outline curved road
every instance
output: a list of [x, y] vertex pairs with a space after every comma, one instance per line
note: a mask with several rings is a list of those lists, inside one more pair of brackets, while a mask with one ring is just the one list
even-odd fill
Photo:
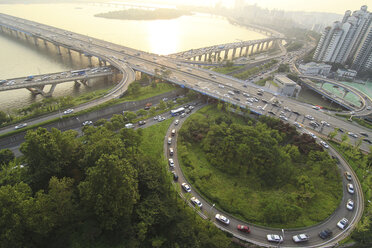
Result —
[[[282, 247], [331, 247], [333, 246], [349, 235], [359, 221], [363, 213], [364, 201], [360, 184], [355, 174], [345, 160], [333, 149], [329, 148], [330, 154], [337, 157], [340, 161], [338, 165], [342, 179], [343, 189], [343, 196], [340, 205], [330, 217], [323, 222], [311, 227], [294, 229], [284, 229], [284, 241], [279, 245]], [[186, 118], [176, 118], [180, 121], [179, 125], [171, 124], [165, 137], [164, 144], [164, 153], [166, 158], [173, 158], [175, 165], [174, 170], [179, 177], [177, 182], [185, 199], [191, 198], [183, 193], [185, 193], [180, 184], [184, 182], [189, 184], [192, 189], [190, 194], [200, 200], [203, 204], [202, 211], [198, 210], [199, 215], [205, 219], [210, 218], [218, 228], [230, 233], [239, 239], [265, 247], [275, 247], [279, 244], [267, 242], [266, 234], [275, 234], [282, 235], [282, 230], [253, 225], [240, 220], [216, 208], [214, 205], [207, 201], [199, 194], [193, 190], [192, 185], [188, 183], [179, 165], [177, 154], [177, 144], [178, 132]], [[346, 188], [346, 184], [351, 182], [346, 180], [343, 174], [346, 171], [352, 172], [352, 181], [356, 192], [352, 195], [347, 192]], [[294, 243], [291, 237], [301, 233], [307, 233], [310, 237], [309, 242], [299, 243]], [[326, 228], [333, 230], [333, 236], [323, 241], [317, 234]], [[216, 221], [214, 215], [220, 213], [230, 219], [230, 225], [224, 225]], [[349, 225], [345, 230], [341, 230], [336, 226], [337, 222], [345, 217], [349, 220]], [[245, 234], [237, 230], [236, 225], [243, 224], [250, 226], [251, 230], [251, 234]], [[346, 210], [346, 203], [348, 199], [353, 199], [355, 203], [355, 207], [353, 211]], [[169, 147], [174, 147], [174, 155], [170, 156], [168, 152]], [[176, 136], [171, 137], [171, 129], [176, 129]], [[172, 144], [170, 145], [167, 144], [168, 138], [172, 137]], [[189, 206], [194, 206], [188, 200]], [[303, 133], [309, 131], [302, 129]]]

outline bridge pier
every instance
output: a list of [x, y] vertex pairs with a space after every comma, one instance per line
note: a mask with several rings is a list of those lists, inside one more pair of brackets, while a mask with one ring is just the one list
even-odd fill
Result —
[[47, 41], [45, 40], [43, 41], [45, 46], [47, 46]]
[[226, 51], [225, 49], [224, 60], [225, 60], [229, 59], [228, 58], [229, 49], [227, 49]]
[[202, 61], [202, 55], [199, 55], [198, 57], [198, 61]]
[[33, 37], [35, 46], [38, 46], [37, 39], [37, 37]]
[[244, 47], [240, 47], [239, 57], [242, 57], [242, 52]]
[[55, 45], [58, 51], [58, 54], [61, 55], [62, 54], [61, 51], [60, 46], [56, 44]]
[[234, 48], [232, 54], [232, 61], [235, 57], [236, 55], [236, 48]]

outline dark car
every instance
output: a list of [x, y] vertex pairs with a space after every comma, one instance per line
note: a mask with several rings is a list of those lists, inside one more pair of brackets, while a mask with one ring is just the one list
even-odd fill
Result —
[[177, 181], [178, 180], [178, 176], [176, 172], [172, 171], [174, 181]]
[[234, 93], [239, 94], [240, 94], [240, 91], [235, 89], [234, 91], [233, 89]]
[[236, 101], [240, 101], [240, 99], [238, 98], [234, 98]]
[[246, 233], [250, 233], [250, 228], [248, 226], [242, 225], [237, 225], [237, 229], [242, 232]]
[[268, 111], [269, 114], [276, 115], [274, 112], [270, 111]]
[[327, 229], [324, 230], [319, 233], [319, 237], [323, 239], [326, 239], [332, 236], [332, 232], [331, 230], [327, 228]]
[[344, 131], [340, 128], [337, 130], [342, 133], [344, 133]]
[[368, 137], [368, 134], [363, 132], [360, 132], [360, 134], [366, 137]]
[[299, 115], [300, 115], [300, 113], [296, 111], [292, 111], [294, 114]]
[[366, 143], [372, 144], [372, 141], [368, 139], [363, 139], [363, 141], [368, 142]]

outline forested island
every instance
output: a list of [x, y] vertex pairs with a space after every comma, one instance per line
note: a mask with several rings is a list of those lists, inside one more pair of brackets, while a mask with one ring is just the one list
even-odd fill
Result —
[[184, 15], [189, 15], [193, 14], [189, 11], [174, 9], [162, 8], [161, 8], [153, 10], [133, 9], [122, 10], [116, 11], [112, 11], [105, 13], [96, 14], [95, 17], [101, 17], [111, 19], [134, 20], [163, 20], [174, 19], [180, 17]]

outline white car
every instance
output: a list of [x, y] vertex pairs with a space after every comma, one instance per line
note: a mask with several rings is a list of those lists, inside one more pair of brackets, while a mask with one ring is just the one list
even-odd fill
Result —
[[68, 109], [64, 111], [63, 114], [66, 114], [64, 115], [69, 114], [70, 114], [74, 112], [74, 110], [72, 109]]
[[302, 242], [308, 241], [309, 239], [309, 235], [305, 234], [299, 234], [294, 236], [293, 237], [293, 241], [297, 243]]
[[178, 125], [179, 124], [179, 120], [177, 118], [175, 121], [175, 125]]
[[194, 205], [199, 207], [200, 208], [201, 208], [203, 204], [195, 197], [192, 197], [190, 200]]
[[20, 124], [16, 126], [15, 125], [15, 129], [19, 129], [23, 128], [27, 126], [27, 123], [23, 123], [21, 124]]
[[348, 135], [354, 138], [358, 138], [359, 137], [355, 134], [351, 132], [348, 132]]
[[304, 117], [310, 120], [314, 120], [314, 116], [313, 118], [311, 115], [307, 115]]
[[169, 158], [168, 162], [170, 167], [174, 167], [174, 160], [171, 158]]
[[278, 243], [283, 241], [283, 237], [281, 235], [269, 234], [267, 236], [267, 240], [271, 242], [278, 242]]
[[94, 123], [91, 121], [84, 121], [82, 124], [84, 126], [91, 125]]
[[167, 141], [168, 145], [171, 145], [172, 141], [172, 138], [170, 137], [168, 137], [168, 143]]
[[224, 85], [219, 84], [218, 87], [220, 88], [224, 88]]
[[229, 225], [230, 221], [229, 219], [224, 216], [220, 214], [216, 214], [215, 216], [216, 220], [217, 220], [223, 223], [224, 224]]
[[328, 149], [329, 147], [329, 146], [326, 142], [322, 141], [320, 141], [320, 142], [324, 148]]
[[190, 191], [191, 193], [191, 187], [187, 184], [186, 183], [182, 183], [182, 187], [185, 191], [189, 193]]
[[347, 184], [347, 190], [350, 194], [354, 194], [354, 189], [353, 184]]
[[354, 206], [354, 201], [350, 199], [347, 201], [346, 208], [349, 210], [353, 210]]
[[317, 136], [310, 132], [309, 134], [312, 138], [317, 139]]
[[337, 228], [338, 227], [343, 230], [348, 226], [348, 220], [345, 218], [341, 219], [337, 224]]

